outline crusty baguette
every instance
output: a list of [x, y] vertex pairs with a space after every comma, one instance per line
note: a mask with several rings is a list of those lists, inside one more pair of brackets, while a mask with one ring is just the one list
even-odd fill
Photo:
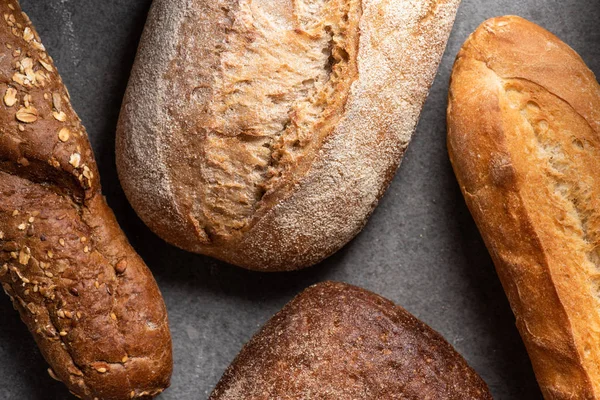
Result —
[[115, 400], [152, 397], [168, 386], [172, 368], [171, 342], [165, 306], [158, 288], [149, 270], [130, 246], [102, 196], [97, 168], [86, 132], [71, 106], [68, 93], [29, 20], [15, 0], [0, 0], [0, 53], [0, 282], [34, 337], [43, 355], [52, 368], [48, 371], [54, 378], [64, 382], [72, 393], [84, 399]]
[[517, 320], [517, 325], [529, 353], [545, 399], [600, 399], [600, 175], [600, 88], [593, 74], [575, 52], [551, 33], [524, 19], [508, 16], [487, 21], [472, 34], [458, 55], [452, 76], [448, 112], [448, 146], [451, 160], [463, 194], [491, 254]]
[[430, 399], [464, 400], [492, 399], [485, 383], [457, 352], [437, 333], [403, 309], [386, 299], [360, 288], [341, 283], [325, 282], [308, 288], [287, 305], [265, 325], [244, 348], [223, 376], [208, 400], [293, 400], [297, 399], [344, 400]]
[[122, 184], [133, 207], [149, 227], [167, 241], [189, 251], [210, 255], [243, 267], [263, 271], [291, 270], [313, 265], [341, 248], [360, 231], [392, 178], [410, 140], [452, 27], [459, 0], [415, 0], [397, 1], [375, 0], [154, 0], [123, 105], [117, 136], [117, 164]]

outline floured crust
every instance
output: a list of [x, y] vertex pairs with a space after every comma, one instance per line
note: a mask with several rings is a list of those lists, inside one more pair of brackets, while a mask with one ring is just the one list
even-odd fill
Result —
[[[333, 93], [339, 101], [323, 118], [326, 123], [313, 132], [299, 156], [287, 151], [290, 168], [279, 168], [276, 157], [268, 161], [267, 174], [271, 173], [274, 159], [278, 171], [284, 171], [273, 184], [268, 184], [258, 191], [259, 199], [239, 225], [225, 223], [234, 229], [218, 229], [225, 224], [201, 209], [211, 200], [195, 193], [206, 186], [204, 160], [210, 160], [214, 145], [194, 153], [183, 161], [174, 156], [179, 149], [192, 147], [185, 141], [196, 135], [203, 142], [202, 126], [214, 127], [201, 118], [188, 117], [193, 110], [190, 105], [199, 98], [214, 98], [215, 80], [194, 78], [211, 75], [192, 72], [221, 65], [220, 50], [222, 26], [233, 23], [230, 17], [242, 3], [236, 0], [207, 2], [201, 0], [169, 2], [157, 0], [153, 5], [131, 78], [118, 129], [117, 156], [120, 177], [129, 199], [140, 216], [162, 238], [187, 250], [210, 255], [247, 268], [261, 270], [290, 270], [312, 265], [335, 252], [359, 232], [393, 176], [416, 125], [421, 108], [433, 79], [455, 16], [459, 1], [410, 1], [398, 3], [381, 0], [363, 0], [358, 11], [349, 14], [348, 25], [356, 17], [356, 26], [347, 32], [360, 33], [354, 55], [351, 42], [345, 45], [347, 63], [335, 63], [349, 68]], [[229, 198], [227, 180], [220, 179], [218, 200]], [[255, 168], [242, 173], [242, 189], [247, 189]], [[222, 158], [238, 163], [246, 159], [243, 151]], [[178, 54], [192, 54], [189, 59], [202, 59], [203, 66], [185, 62]], [[264, 136], [249, 132], [243, 142], [264, 140]], [[184, 114], [171, 113], [171, 104], [183, 104]], [[233, 206], [219, 206], [226, 213], [240, 215]], [[192, 74], [172, 74], [174, 65]], [[352, 62], [356, 64], [356, 77], [352, 77]], [[286, 7], [283, 0], [271, 6]], [[236, 180], [233, 190], [240, 185]]]
[[0, 6], [0, 102], [0, 282], [39, 346], [41, 353], [50, 365], [50, 376], [63, 382], [74, 395], [84, 399], [146, 399], [154, 397], [168, 387], [172, 370], [172, 351], [166, 309], [159, 290], [148, 268], [130, 246], [102, 195], [97, 168], [86, 132], [71, 105], [69, 96], [53, 63], [31, 23], [15, 1], [1, 1]]
[[325, 399], [338, 400], [383, 399], [442, 399], [471, 400], [492, 398], [485, 383], [457, 352], [437, 333], [404, 310], [391, 302], [363, 289], [340, 283], [326, 282], [312, 286], [296, 297], [266, 324], [242, 350], [225, 373], [209, 400]]
[[450, 156], [464, 196], [492, 256], [517, 320], [517, 325], [529, 353], [539, 384], [546, 399], [598, 399], [600, 395], [600, 260], [597, 253], [600, 242], [600, 179], [596, 176], [600, 163], [600, 88], [593, 74], [575, 52], [551, 33], [524, 19], [510, 16], [492, 19], [482, 24], [467, 41], [459, 54], [453, 71], [448, 112], [448, 144]]

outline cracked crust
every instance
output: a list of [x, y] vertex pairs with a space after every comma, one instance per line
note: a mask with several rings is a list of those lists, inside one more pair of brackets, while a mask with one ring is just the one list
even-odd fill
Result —
[[360, 288], [341, 283], [325, 282], [308, 288], [288, 304], [263, 327], [242, 350], [220, 381], [208, 400], [326, 399], [338, 400], [381, 399], [419, 399], [492, 400], [491, 396], [485, 383], [457, 352], [439, 334], [392, 302]]
[[600, 167], [600, 86], [581, 58], [568, 46], [546, 30], [519, 17], [507, 16], [486, 21], [469, 38], [458, 55], [452, 76], [448, 112], [448, 146], [451, 160], [466, 201], [487, 245], [516, 317], [517, 325], [529, 353], [539, 384], [546, 399], [600, 399], [600, 212], [600, 181], [597, 172]]
[[[385, 0], [337, 0], [333, 2], [311, 1], [313, 13], [305, 17], [304, 1], [218, 0], [156, 0], [150, 13], [122, 109], [117, 138], [117, 161], [120, 178], [130, 202], [145, 223], [165, 240], [187, 250], [209, 255], [243, 267], [264, 271], [291, 270], [313, 265], [337, 251], [360, 231], [388, 185], [409, 142], [436, 71], [458, 7], [459, 0], [393, 2]], [[281, 42], [291, 48], [302, 45], [323, 50], [327, 57], [321, 59], [318, 52], [301, 52], [305, 58], [287, 60]], [[269, 24], [285, 31], [280, 42], [262, 42], [261, 24]], [[265, 61], [271, 52], [295, 73], [288, 77]], [[223, 96], [233, 75], [237, 81], [229, 95]], [[264, 100], [275, 93], [283, 97], [277, 104]], [[296, 76], [302, 76], [307, 87], [292, 84]], [[286, 31], [293, 10], [297, 26]], [[276, 87], [269, 86], [279, 75], [284, 75]], [[281, 111], [281, 103], [290, 108], [289, 114]], [[239, 40], [250, 37], [249, 42], [239, 46]], [[256, 62], [253, 56], [269, 53]], [[305, 44], [306, 34], [315, 39]], [[250, 107], [240, 111], [240, 104]]]
[[0, 282], [32, 334], [50, 367], [50, 376], [65, 383], [73, 394], [84, 399], [116, 400], [153, 397], [168, 387], [172, 368], [171, 342], [165, 306], [156, 283], [147, 267], [130, 246], [102, 196], [96, 165], [86, 132], [71, 106], [69, 96], [51, 59], [47, 54], [35, 30], [16, 1], [0, 1], [0, 35], [2, 46], [0, 54], [0, 119], [0, 221]]

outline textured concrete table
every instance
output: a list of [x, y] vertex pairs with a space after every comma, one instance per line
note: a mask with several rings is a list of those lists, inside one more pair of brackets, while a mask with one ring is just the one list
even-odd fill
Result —
[[[298, 292], [313, 283], [328, 279], [353, 283], [376, 292], [400, 304], [444, 335], [485, 379], [497, 400], [512, 399], [534, 400], [541, 398], [528, 358], [514, 324], [514, 319], [489, 257], [459, 191], [446, 153], [445, 138], [445, 109], [449, 73], [456, 53], [470, 32], [488, 17], [505, 14], [522, 15], [550, 29], [577, 50], [595, 73], [600, 73], [600, 2], [585, 0], [464, 0], [439, 73], [423, 113], [418, 131], [395, 180], [362, 234], [336, 255], [319, 266], [298, 273], [268, 275], [249, 272], [200, 256], [185, 253], [164, 243], [144, 226], [127, 203], [117, 179], [114, 156], [115, 127], [122, 97], [150, 0], [22, 0], [22, 5], [36, 25], [49, 52], [53, 56], [72, 95], [74, 105], [90, 134], [99, 164], [105, 194], [132, 243], [153, 270], [166, 299], [174, 341], [175, 369], [171, 387], [160, 399], [206, 399], [226, 367], [256, 330]], [[46, 365], [5, 295], [0, 300], [0, 400], [44, 399], [68, 399], [69, 395], [62, 385], [51, 380], [46, 373]]]

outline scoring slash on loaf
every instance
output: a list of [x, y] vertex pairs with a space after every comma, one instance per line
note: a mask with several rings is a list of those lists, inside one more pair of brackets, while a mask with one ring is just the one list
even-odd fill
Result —
[[466, 42], [457, 58], [452, 76], [448, 112], [448, 147], [453, 166], [466, 201], [487, 245], [516, 317], [517, 325], [529, 353], [539, 384], [546, 399], [600, 399], [600, 175], [600, 86], [581, 58], [568, 46], [546, 30], [521, 18], [509, 16], [489, 20], [479, 27]]
[[75, 396], [89, 400], [150, 399], [168, 387], [172, 369], [171, 341], [164, 302], [150, 271], [129, 244], [102, 196], [97, 168], [86, 132], [71, 105], [69, 95], [51, 59], [27, 16], [21, 10], [17, 1], [1, 0], [0, 5], [0, 92], [2, 99], [0, 110], [0, 282], [34, 337], [44, 357], [50, 365], [49, 376], [63, 382]]
[[313, 265], [340, 249], [360, 231], [387, 187], [410, 140], [452, 27], [459, 0], [310, 0], [154, 0], [123, 105], [117, 136], [117, 163], [122, 184], [134, 208], [149, 227], [167, 241], [189, 251], [210, 255], [246, 268], [266, 271], [291, 270]]
[[225, 373], [208, 400], [271, 399], [287, 400], [304, 399], [358, 400], [407, 399], [490, 400], [491, 396], [485, 383], [444, 338], [400, 307], [379, 296], [360, 288], [341, 283], [325, 282], [309, 288], [299, 295], [274, 316], [244, 348]]

